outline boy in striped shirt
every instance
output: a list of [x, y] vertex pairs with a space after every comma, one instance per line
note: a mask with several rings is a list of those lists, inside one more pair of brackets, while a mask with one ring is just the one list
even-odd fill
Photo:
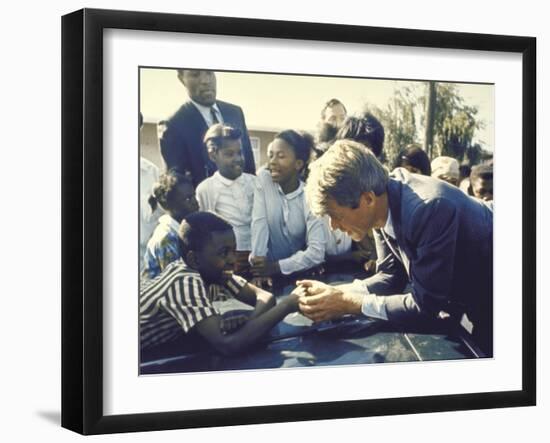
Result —
[[[182, 259], [173, 262], [155, 279], [142, 282], [140, 290], [140, 333], [141, 361], [150, 360], [153, 355], [162, 355], [162, 351], [176, 348], [186, 352], [184, 343], [188, 342], [192, 334], [197, 334], [224, 356], [241, 352], [257, 341], [289, 313], [297, 311], [299, 292], [295, 292], [276, 304], [273, 295], [250, 284], [242, 278], [233, 274], [236, 247], [235, 236], [231, 225], [216, 215], [208, 212], [196, 212], [183, 219], [178, 233]], [[246, 319], [224, 321], [213, 303], [222, 285], [237, 299], [254, 307], [251, 315]]]

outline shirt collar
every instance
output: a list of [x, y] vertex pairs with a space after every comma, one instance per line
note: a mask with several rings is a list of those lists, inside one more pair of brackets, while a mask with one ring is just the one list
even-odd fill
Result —
[[210, 109], [213, 108], [219, 116], [221, 113], [218, 107], [217, 103], [215, 103], [210, 107], [202, 105], [191, 99], [190, 100], [203, 116], [205, 115], [209, 115], [210, 117]]
[[396, 239], [394, 227], [390, 209], [388, 208], [388, 214], [387, 218], [386, 223], [383, 228], [386, 234], [394, 239]]
[[236, 183], [240, 183], [243, 179], [243, 174], [242, 172], [240, 176], [233, 180], [227, 178], [223, 176], [218, 172], [220, 171], [216, 171], [213, 176], [217, 181], [224, 185], [228, 187], [231, 186]]
[[303, 193], [304, 184], [302, 180], [299, 180], [299, 185], [297, 189], [288, 194], [285, 194], [279, 184], [277, 182], [277, 189], [280, 194], [286, 199], [288, 200], [292, 200], [297, 197]]

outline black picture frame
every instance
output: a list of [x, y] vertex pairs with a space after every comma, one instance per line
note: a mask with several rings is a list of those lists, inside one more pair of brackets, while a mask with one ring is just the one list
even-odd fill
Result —
[[[62, 17], [62, 333], [62, 426], [83, 434], [94, 434], [339, 418], [524, 406], [536, 405], [536, 138], [536, 38], [492, 35], [310, 23], [140, 12], [83, 9]], [[523, 231], [522, 284], [522, 388], [516, 391], [494, 392], [300, 404], [268, 405], [264, 406], [106, 416], [103, 411], [103, 342], [102, 338], [103, 288], [103, 147], [103, 30], [123, 29], [325, 41], [508, 52], [522, 54], [522, 90]]]

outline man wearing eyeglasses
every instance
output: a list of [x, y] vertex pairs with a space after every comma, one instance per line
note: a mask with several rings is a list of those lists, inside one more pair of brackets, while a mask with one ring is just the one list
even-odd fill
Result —
[[243, 112], [240, 107], [216, 99], [217, 95], [216, 75], [214, 71], [179, 69], [177, 73], [178, 78], [187, 91], [189, 99], [168, 121], [160, 143], [162, 156], [168, 169], [172, 169], [181, 174], [190, 173], [195, 187], [206, 178], [212, 175], [217, 170], [216, 165], [210, 159], [203, 141], [204, 136], [208, 128], [213, 124], [222, 123], [228, 125], [241, 131], [242, 151], [244, 159], [244, 172], [255, 174], [255, 166], [253, 154]]

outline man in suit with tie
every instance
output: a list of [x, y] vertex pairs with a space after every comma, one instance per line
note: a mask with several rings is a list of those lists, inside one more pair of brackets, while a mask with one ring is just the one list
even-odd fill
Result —
[[297, 282], [308, 289], [308, 295], [301, 298], [299, 310], [314, 321], [321, 321], [347, 314], [365, 315], [406, 325], [418, 326], [441, 323], [457, 325], [467, 317], [473, 325], [472, 337], [487, 356], [492, 356], [493, 215], [491, 207], [479, 200], [469, 197], [457, 188], [437, 179], [410, 173], [399, 167], [391, 177], [371, 152], [359, 143], [349, 140], [339, 140], [322, 157], [311, 165], [305, 192], [313, 213], [319, 216], [328, 214], [332, 229], [340, 229], [357, 241], [361, 240], [369, 228], [374, 228], [378, 260], [375, 276], [336, 288], [313, 280]]
[[182, 105], [179, 109], [168, 121], [160, 143], [162, 156], [166, 164], [167, 169], [174, 169], [177, 173], [185, 174], [190, 173], [195, 187], [203, 180], [213, 174], [216, 170], [216, 166], [210, 159], [203, 142], [203, 138], [209, 126], [216, 123], [223, 123], [241, 131], [242, 135], [242, 152], [244, 159], [244, 172], [255, 174], [255, 164], [251, 145], [242, 109], [235, 105], [217, 100], [216, 76], [214, 71], [181, 69], [176, 71], [179, 79], [186, 89], [190, 100]]

